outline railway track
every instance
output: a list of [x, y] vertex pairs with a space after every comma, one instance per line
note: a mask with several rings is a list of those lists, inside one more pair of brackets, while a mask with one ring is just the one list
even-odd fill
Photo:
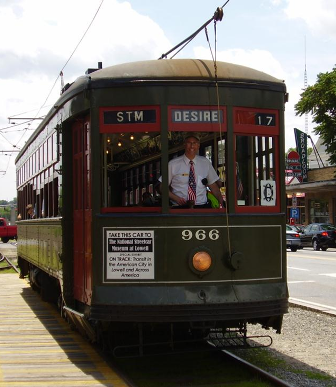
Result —
[[293, 386], [269, 373], [239, 357], [233, 354], [226, 350], [222, 350], [221, 352], [226, 356], [238, 362], [243, 367], [245, 367], [257, 375], [258, 375], [264, 380], [268, 382], [273, 386], [288, 387], [293, 387]]
[[115, 362], [122, 373], [127, 375], [127, 379], [130, 380], [133, 387], [150, 387], [154, 386], [167, 387], [194, 387], [203, 386], [201, 387], [239, 386], [247, 382], [256, 387], [261, 386], [272, 386], [293, 387], [293, 386], [231, 353], [225, 350], [208, 350], [204, 349], [204, 351], [179, 353], [171, 355], [152, 356], [148, 356], [141, 358], [116, 359]]
[[2, 266], [1, 265], [0, 270], [7, 269], [12, 269], [18, 273], [19, 273], [19, 271], [16, 266], [12, 261], [5, 256], [0, 252], [0, 263], [7, 263], [7, 265], [6, 266]]

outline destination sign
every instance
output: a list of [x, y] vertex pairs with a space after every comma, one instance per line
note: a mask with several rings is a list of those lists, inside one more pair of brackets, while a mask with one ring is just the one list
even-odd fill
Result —
[[225, 132], [227, 130], [226, 125], [226, 106], [213, 106], [185, 105], [183, 106], [175, 105], [173, 106], [168, 106], [168, 118], [169, 130], [174, 131], [187, 131], [200, 130], [203, 132], [212, 132], [221, 131]]
[[142, 106], [109, 107], [100, 107], [100, 133], [120, 133], [150, 131], [159, 131], [161, 126], [160, 107], [154, 105]]
[[130, 110], [108, 111], [104, 111], [104, 124], [134, 124], [141, 123], [139, 124], [148, 123], [156, 123], [156, 110], [149, 109], [151, 110]]
[[204, 110], [182, 109], [171, 109], [171, 115], [172, 115], [171, 119], [173, 123], [223, 123], [223, 112], [216, 110]]
[[269, 126], [276, 126], [276, 115], [272, 113], [266, 113], [254, 111], [242, 110], [236, 110], [235, 115], [235, 124], [246, 125]]

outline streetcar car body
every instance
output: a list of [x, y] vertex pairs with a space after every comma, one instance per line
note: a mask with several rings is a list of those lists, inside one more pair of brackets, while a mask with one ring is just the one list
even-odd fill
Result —
[[[63, 93], [17, 157], [18, 211], [23, 214], [27, 205], [33, 204], [35, 219], [24, 219], [18, 222], [18, 254], [22, 270], [47, 299], [58, 297], [59, 304], [71, 319], [85, 330], [93, 340], [110, 340], [127, 336], [134, 327], [142, 332], [164, 332], [174, 330], [175, 335], [203, 335], [211, 329], [239, 328], [246, 323], [257, 323], [280, 332], [283, 315], [288, 309], [286, 266], [284, 175], [284, 107], [287, 96], [284, 82], [248, 67], [218, 62], [216, 71], [212, 61], [181, 59], [137, 62], [113, 66], [88, 73], [64, 88]], [[227, 208], [181, 209], [172, 207], [168, 195], [168, 160], [183, 153], [183, 137], [190, 131], [199, 132], [201, 139], [200, 154], [211, 160], [224, 184], [221, 190]], [[211, 260], [210, 267], [205, 270], [195, 267], [195, 254], [200, 254]], [[142, 202], [142, 195], [148, 191], [153, 199], [150, 207]], [[161, 175], [162, 181], [161, 190], [156, 186]]]

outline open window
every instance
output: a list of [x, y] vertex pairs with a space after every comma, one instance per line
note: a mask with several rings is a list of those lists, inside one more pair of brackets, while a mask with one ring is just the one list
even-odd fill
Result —
[[160, 121], [160, 110], [158, 106], [134, 106], [130, 107], [112, 107], [100, 109], [101, 156], [102, 174], [102, 185], [101, 194], [102, 212], [160, 212], [160, 198], [156, 189], [161, 170], [161, 144]]
[[236, 208], [237, 212], [277, 212], [280, 208], [280, 204], [278, 154], [278, 136], [279, 132], [278, 115], [277, 111], [257, 109], [235, 108], [235, 120], [234, 131], [236, 132], [235, 139], [235, 173], [236, 185], [235, 189], [236, 197]]
[[[196, 201], [191, 201], [193, 209], [203, 211], [208, 210], [218, 209], [219, 203], [215, 196], [211, 191], [210, 183], [208, 177], [218, 185], [222, 196], [226, 201], [226, 179], [225, 175], [226, 145], [227, 126], [226, 121], [226, 108], [223, 106], [186, 106], [177, 105], [168, 107], [169, 149], [168, 161], [183, 155], [185, 152], [185, 139], [188, 134], [195, 133], [200, 140], [199, 155], [208, 159], [213, 167], [216, 180], [209, 174], [205, 176], [198, 174], [197, 189]], [[178, 211], [183, 210], [185, 206], [172, 201], [171, 203], [171, 211]], [[190, 168], [185, 168], [183, 175], [188, 180]], [[204, 209], [202, 205], [197, 204], [200, 197], [202, 203], [208, 201]], [[179, 197], [184, 197], [179, 192]], [[189, 200], [186, 205], [189, 206]], [[172, 175], [168, 178], [172, 179]]]
[[114, 133], [103, 134], [101, 137], [102, 149], [101, 153], [103, 169], [103, 183], [102, 198], [103, 208], [120, 207], [134, 208], [135, 207], [155, 207], [160, 206], [160, 198], [157, 189], [158, 179], [161, 173], [161, 146], [160, 133], [155, 131], [150, 132]]
[[[197, 132], [193, 131], [193, 133], [197, 134], [200, 139], [200, 146], [198, 155], [204, 157], [209, 160], [217, 174], [217, 178], [216, 182], [219, 188], [224, 201], [226, 201], [226, 177], [225, 173], [226, 145], [226, 133], [210, 132]], [[183, 155], [185, 151], [184, 145], [185, 139], [190, 132], [188, 131], [183, 132], [177, 131], [169, 132], [169, 161]], [[201, 181], [200, 185], [204, 188], [205, 193], [207, 197], [208, 205], [204, 208], [208, 209], [218, 209], [219, 205], [218, 201], [211, 191], [206, 176], [197, 176]], [[174, 203], [170, 201], [170, 206], [173, 211], [180, 210], [179, 206], [174, 205]]]
[[[212, 164], [218, 175], [218, 181], [221, 181], [221, 192], [225, 198], [225, 154], [226, 128], [224, 124], [225, 108], [209, 107], [168, 106], [168, 138], [162, 138], [160, 115], [160, 109], [156, 106], [139, 106], [137, 107], [113, 107], [100, 109], [100, 121], [102, 180], [102, 212], [161, 212], [162, 199], [160, 193], [160, 189], [162, 170], [162, 159], [170, 160], [184, 154], [184, 140], [186, 133], [191, 131], [200, 133], [201, 141], [199, 154], [207, 158]], [[163, 149], [168, 149], [168, 154], [162, 154]], [[208, 185], [204, 181], [205, 189]]]

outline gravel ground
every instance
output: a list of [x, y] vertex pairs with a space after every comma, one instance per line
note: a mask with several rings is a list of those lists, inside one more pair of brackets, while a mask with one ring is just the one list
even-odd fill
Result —
[[[336, 386], [336, 316], [320, 313], [314, 311], [292, 306], [284, 318], [282, 333], [279, 335], [274, 332], [269, 331], [268, 334], [273, 338], [273, 344], [268, 348], [244, 351], [245, 350], [233, 351], [238, 355], [258, 365], [258, 358], [264, 358], [264, 356], [252, 356], [250, 352], [257, 351], [257, 355], [270, 354], [275, 359], [274, 364], [268, 366], [267, 371], [295, 387], [331, 387]], [[262, 335], [266, 332], [257, 326], [251, 326], [248, 330], [248, 335]], [[265, 369], [262, 359], [260, 366]]]

